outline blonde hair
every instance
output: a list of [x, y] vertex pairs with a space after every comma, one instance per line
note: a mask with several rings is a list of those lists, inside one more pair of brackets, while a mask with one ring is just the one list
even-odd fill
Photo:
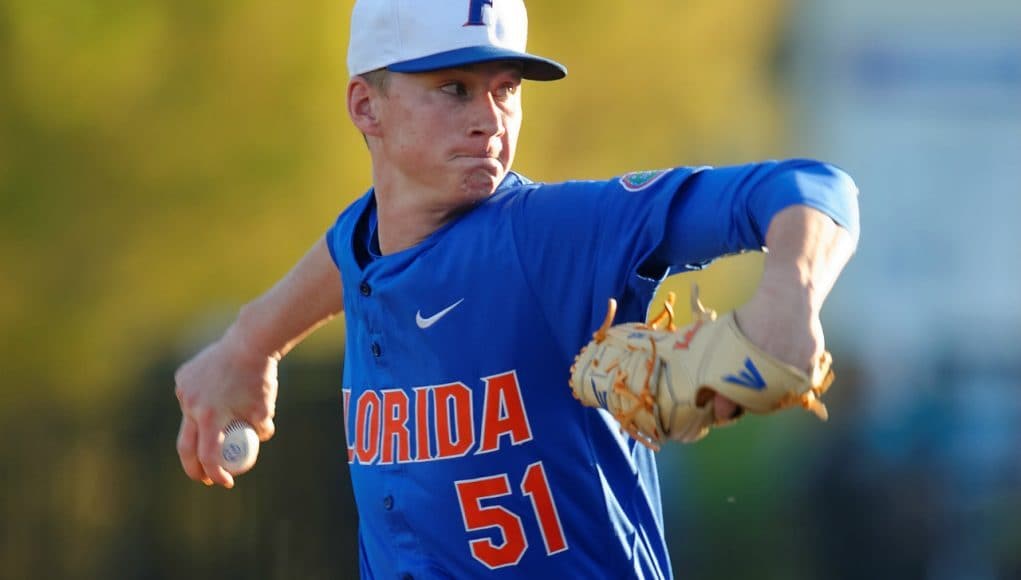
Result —
[[383, 94], [387, 94], [390, 76], [389, 70], [385, 68], [380, 68], [358, 75], [366, 81], [371, 86]]

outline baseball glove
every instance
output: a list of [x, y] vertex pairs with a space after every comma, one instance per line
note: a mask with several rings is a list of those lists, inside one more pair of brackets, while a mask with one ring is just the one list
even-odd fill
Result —
[[705, 436], [711, 427], [730, 421], [713, 417], [713, 393], [719, 393], [753, 414], [768, 414], [793, 405], [799, 405], [813, 412], [822, 420], [827, 420], [826, 406], [818, 399], [829, 387], [833, 379], [830, 353], [824, 353], [810, 375], [769, 355], [750, 342], [737, 326], [733, 312], [719, 316], [701, 306], [696, 286], [692, 292], [693, 323], [679, 330], [673, 324], [673, 292], [667, 296], [663, 312], [648, 324], [635, 323], [612, 325], [617, 304], [611, 297], [605, 321], [593, 336], [593, 340], [581, 350], [571, 368], [570, 385], [575, 397], [585, 405], [606, 409], [620, 422], [622, 430], [654, 451], [666, 440], [693, 442]]

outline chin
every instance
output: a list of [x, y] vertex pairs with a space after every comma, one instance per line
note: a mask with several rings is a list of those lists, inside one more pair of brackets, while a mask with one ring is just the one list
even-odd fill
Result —
[[490, 170], [475, 170], [466, 174], [462, 183], [462, 189], [465, 195], [473, 200], [486, 198], [493, 194], [502, 179], [504, 175], [503, 171], [495, 173]]

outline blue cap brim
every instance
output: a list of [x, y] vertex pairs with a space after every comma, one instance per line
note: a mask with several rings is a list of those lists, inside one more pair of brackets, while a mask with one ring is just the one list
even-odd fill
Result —
[[524, 66], [521, 77], [529, 80], [550, 81], [564, 78], [568, 71], [563, 65], [551, 60], [520, 52], [491, 46], [478, 46], [458, 49], [392, 64], [385, 68], [395, 72], [408, 73], [425, 72], [474, 64], [502, 60], [512, 60], [522, 62]]

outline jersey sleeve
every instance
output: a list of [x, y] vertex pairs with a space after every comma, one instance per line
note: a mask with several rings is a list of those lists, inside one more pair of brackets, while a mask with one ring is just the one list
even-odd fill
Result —
[[859, 235], [858, 190], [850, 175], [833, 165], [805, 159], [797, 159], [780, 162], [776, 161], [701, 170], [693, 173], [683, 184], [674, 199], [664, 238], [649, 261], [678, 271], [695, 268], [723, 255], [764, 247], [767, 228], [774, 215], [792, 205], [805, 205], [821, 211], [850, 232], [856, 241]]
[[[633, 173], [606, 181], [580, 181], [534, 186], [521, 196], [512, 215], [515, 239], [524, 272], [532, 283], [535, 298], [569, 353], [575, 351], [602, 320], [610, 296], [618, 300], [618, 323], [642, 320], [658, 285], [669, 274], [700, 268], [716, 258], [741, 251], [762, 249], [771, 217], [789, 205], [804, 204], [819, 209], [857, 236], [857, 189], [846, 173], [832, 166], [806, 159], [715, 168], [679, 168], [663, 171]], [[579, 334], [568, 327], [557, 331], [557, 321], [577, 311], [588, 318], [588, 327]]]

